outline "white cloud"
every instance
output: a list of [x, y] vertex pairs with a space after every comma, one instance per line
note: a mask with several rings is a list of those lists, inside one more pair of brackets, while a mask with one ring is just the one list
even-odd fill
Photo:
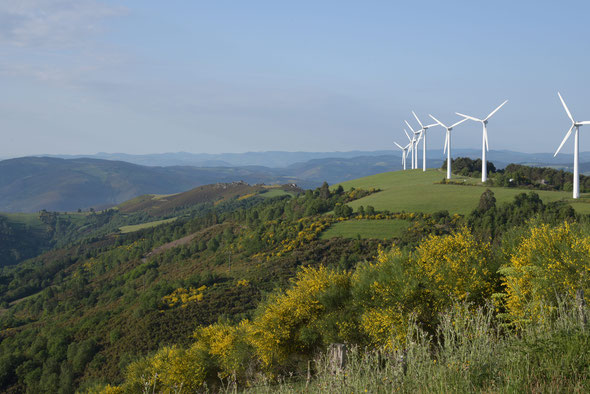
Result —
[[101, 22], [106, 18], [123, 14], [125, 10], [121, 7], [114, 7], [95, 0], [10, 0], [0, 2], [0, 44], [18, 47], [25, 47], [59, 49], [83, 46], [86, 40], [101, 29]]

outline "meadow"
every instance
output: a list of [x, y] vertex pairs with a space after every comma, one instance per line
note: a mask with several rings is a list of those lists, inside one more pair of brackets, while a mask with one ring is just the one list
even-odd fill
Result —
[[175, 217], [171, 218], [162, 220], [148, 222], [134, 225], [129, 225], [120, 227], [120, 232], [124, 234], [127, 233], [133, 232], [144, 229], [149, 228], [155, 227], [162, 224], [169, 223], [176, 220], [177, 218]]
[[[383, 173], [341, 183], [335, 186], [342, 185], [345, 191], [352, 187], [365, 189], [376, 188], [382, 189], [379, 192], [351, 202], [349, 206], [356, 210], [360, 206], [372, 206], [377, 210], [381, 210], [431, 213], [442, 210], [446, 210], [453, 214], [467, 214], [477, 207], [481, 195], [487, 186], [478, 184], [477, 179], [455, 176], [452, 181], [464, 181], [465, 186], [452, 184], [442, 184], [445, 173], [438, 169], [428, 169], [425, 173], [420, 169]], [[586, 214], [590, 213], [590, 200], [588, 196], [582, 195], [580, 200], [574, 202], [571, 197], [571, 192], [534, 190], [545, 203], [561, 200], [565, 200], [572, 205], [576, 212]], [[498, 204], [511, 201], [516, 195], [527, 191], [528, 189], [499, 187], [489, 187], [494, 193]]]

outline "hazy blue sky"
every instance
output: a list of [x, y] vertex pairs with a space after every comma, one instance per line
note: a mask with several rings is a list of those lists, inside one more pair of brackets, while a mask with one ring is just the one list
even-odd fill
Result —
[[[428, 112], [449, 123], [456, 119], [455, 111], [483, 117], [505, 99], [511, 100], [489, 124], [490, 149], [509, 149], [531, 152], [554, 151], [570, 125], [555, 93], [560, 90], [576, 118], [590, 121], [590, 6], [585, 1], [410, 1], [194, 1], [5, 0], [0, 2], [0, 128], [3, 138], [0, 157], [47, 153], [85, 154], [99, 152], [151, 153], [180, 151], [201, 152], [373, 150], [390, 148], [394, 139], [403, 142], [403, 119], [410, 119], [412, 108], [426, 120]], [[456, 129], [454, 147], [481, 148], [480, 125], [467, 123]], [[432, 129], [429, 148], [442, 147], [443, 129]], [[581, 150], [590, 150], [590, 127], [581, 134]], [[573, 151], [572, 140], [565, 146], [564, 153]]]

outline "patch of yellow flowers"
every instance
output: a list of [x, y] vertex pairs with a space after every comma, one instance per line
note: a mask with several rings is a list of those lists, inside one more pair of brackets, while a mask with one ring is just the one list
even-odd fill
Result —
[[555, 307], [559, 297], [575, 297], [577, 290], [583, 290], [587, 299], [590, 294], [590, 237], [582, 233], [576, 225], [565, 222], [557, 227], [551, 227], [545, 224], [530, 228], [528, 232], [521, 240], [515, 251], [511, 254], [509, 263], [501, 270], [506, 291], [505, 299], [507, 310], [517, 323], [540, 322], [547, 316], [547, 312]]
[[188, 303], [196, 301], [202, 301], [203, 297], [204, 297], [203, 293], [208, 287], [204, 285], [196, 289], [191, 287], [187, 289], [185, 288], [179, 288], [175, 290], [170, 294], [163, 297], [162, 301], [170, 308], [180, 305], [182, 307], [186, 307]]

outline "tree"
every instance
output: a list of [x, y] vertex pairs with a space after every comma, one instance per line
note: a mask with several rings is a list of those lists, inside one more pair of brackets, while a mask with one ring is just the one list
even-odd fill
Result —
[[219, 243], [216, 238], [212, 238], [207, 244], [207, 249], [208, 249], [214, 252], [219, 248]]
[[353, 209], [347, 205], [345, 204], [337, 204], [334, 209], [334, 213], [336, 217], [348, 217], [353, 213]]
[[319, 189], [319, 197], [325, 200], [329, 198], [330, 198], [331, 194], [330, 192], [328, 183], [325, 180], [322, 185]]
[[478, 210], [481, 212], [485, 212], [491, 209], [495, 208], [496, 200], [494, 194], [490, 189], [486, 189], [482, 194], [479, 201]]

